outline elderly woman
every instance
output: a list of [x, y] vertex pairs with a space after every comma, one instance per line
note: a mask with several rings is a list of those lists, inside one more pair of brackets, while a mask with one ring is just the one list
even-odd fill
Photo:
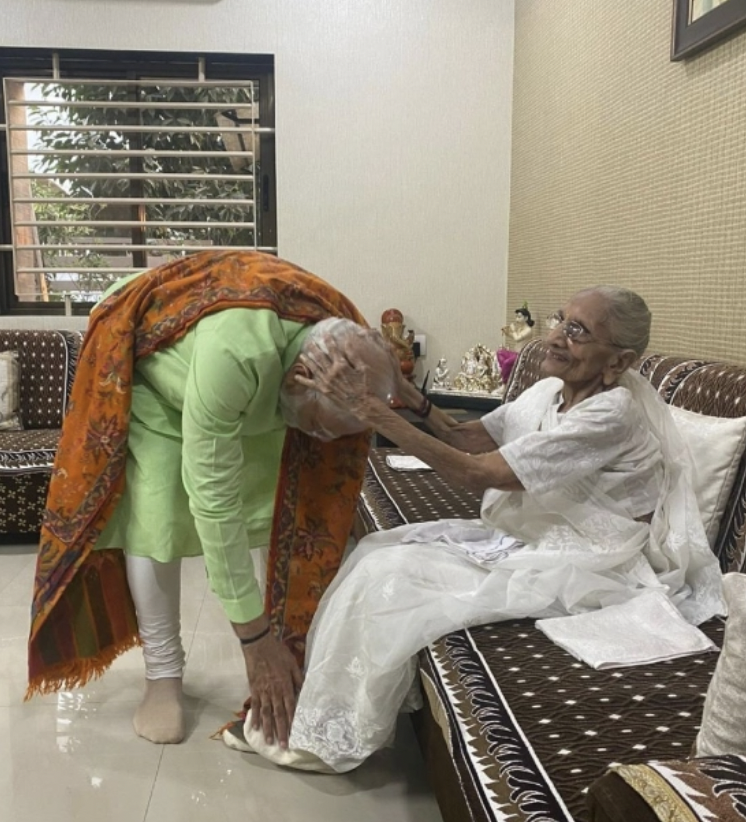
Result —
[[653, 390], [630, 366], [649, 344], [650, 314], [642, 298], [622, 288], [598, 287], [577, 293], [564, 307], [548, 337], [543, 379], [512, 402], [471, 423], [457, 424], [407, 385], [400, 385], [400, 399], [426, 419], [436, 439], [414, 429], [371, 393], [366, 366], [349, 360], [341, 350], [312, 350], [302, 358], [312, 375], [298, 380], [323, 392], [447, 478], [482, 493], [481, 521], [450, 520], [399, 528], [363, 539], [324, 597], [312, 625], [305, 682], [298, 700], [288, 751], [267, 743], [250, 716], [240, 735], [235, 727], [223, 734], [226, 743], [241, 750], [253, 750], [278, 763], [301, 769], [346, 772], [390, 740], [398, 710], [412, 700], [416, 651], [446, 633], [470, 625], [505, 619], [586, 614], [653, 591], [674, 604], [689, 623], [697, 624], [722, 610], [718, 566], [709, 548], [688, 480], [688, 465], [668, 412]]
[[[285, 744], [298, 688], [305, 635], [320, 594], [339, 566], [349, 532], [369, 445], [368, 423], [340, 410], [314, 388], [300, 385], [293, 377], [305, 370], [299, 359], [313, 341], [318, 351], [328, 341], [371, 370], [373, 394], [386, 399], [395, 387], [395, 362], [379, 332], [362, 327], [363, 319], [346, 298], [322, 280], [280, 259], [253, 252], [208, 252], [171, 263], [117, 283], [92, 313], [64, 426], [48, 500], [37, 571], [29, 655], [30, 694], [83, 684], [103, 671], [119, 653], [139, 642], [143, 647], [146, 675], [145, 695], [133, 718], [137, 734], [156, 743], [178, 743], [185, 735], [181, 695], [184, 660], [179, 624], [180, 558], [203, 554], [210, 582], [243, 649], [255, 716], [268, 736]], [[269, 594], [265, 605], [256, 580], [250, 550], [271, 544]]]

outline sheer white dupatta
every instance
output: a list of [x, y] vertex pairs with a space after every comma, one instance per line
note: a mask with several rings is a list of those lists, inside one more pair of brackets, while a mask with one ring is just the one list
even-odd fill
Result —
[[726, 610], [721, 588], [722, 575], [717, 559], [710, 548], [699, 511], [692, 484], [693, 467], [688, 448], [679, 433], [668, 407], [649, 382], [636, 371], [627, 371], [619, 382], [630, 391], [635, 401], [644, 412], [652, 431], [660, 444], [664, 462], [664, 474], [659, 503], [652, 518], [649, 542], [645, 554], [660, 581], [667, 586], [670, 598], [688, 622], [697, 625]]

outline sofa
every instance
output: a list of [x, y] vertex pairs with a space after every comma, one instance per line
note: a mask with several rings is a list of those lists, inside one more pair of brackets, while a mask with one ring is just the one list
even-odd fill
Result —
[[[444, 822], [528, 822], [634, 820], [657, 819], [639, 796], [632, 796], [623, 808], [617, 806], [626, 787], [615, 773], [606, 773], [610, 766], [655, 761], [686, 763], [697, 733], [705, 697], [719, 654], [711, 652], [636, 667], [596, 670], [580, 662], [552, 642], [529, 619], [476, 626], [444, 636], [420, 653], [420, 671], [426, 707], [414, 716], [415, 727]], [[671, 407], [707, 415], [717, 429], [721, 422], [742, 432], [738, 441], [727, 440], [730, 476], [721, 490], [710, 541], [724, 571], [742, 571], [746, 554], [746, 472], [742, 415], [746, 413], [746, 367], [654, 354], [641, 359], [635, 366]], [[400, 473], [388, 467], [386, 456], [397, 448], [372, 450], [357, 513], [357, 535], [407, 523], [451, 517], [478, 517], [479, 498], [430, 471]], [[522, 349], [506, 387], [505, 402], [511, 401], [538, 379], [544, 348], [537, 339]], [[738, 758], [727, 772], [743, 802], [746, 764]], [[700, 627], [721, 648], [725, 621], [717, 618]], [[714, 450], [704, 436], [694, 446]], [[713, 791], [727, 791], [719, 780], [712, 781]]]
[[82, 342], [83, 332], [56, 330], [0, 330], [0, 352], [16, 352], [18, 391], [17, 425], [0, 430], [0, 535], [5, 542], [34, 538], [40, 529], [52, 467]]

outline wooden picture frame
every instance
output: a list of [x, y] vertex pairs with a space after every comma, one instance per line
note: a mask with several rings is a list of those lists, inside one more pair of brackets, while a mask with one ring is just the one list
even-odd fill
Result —
[[674, 0], [671, 52], [671, 61], [678, 61], [689, 57], [736, 32], [746, 25], [746, 0], [726, 0], [719, 5], [704, 13], [696, 19], [691, 19], [696, 0]]

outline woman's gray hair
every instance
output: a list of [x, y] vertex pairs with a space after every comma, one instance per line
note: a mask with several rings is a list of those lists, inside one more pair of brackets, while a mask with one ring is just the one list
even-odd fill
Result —
[[633, 350], [638, 356], [642, 356], [649, 344], [652, 315], [643, 298], [635, 292], [622, 287], [606, 285], [600, 285], [578, 292], [582, 294], [598, 294], [606, 299], [607, 312], [604, 322], [608, 327], [612, 343], [621, 348]]

